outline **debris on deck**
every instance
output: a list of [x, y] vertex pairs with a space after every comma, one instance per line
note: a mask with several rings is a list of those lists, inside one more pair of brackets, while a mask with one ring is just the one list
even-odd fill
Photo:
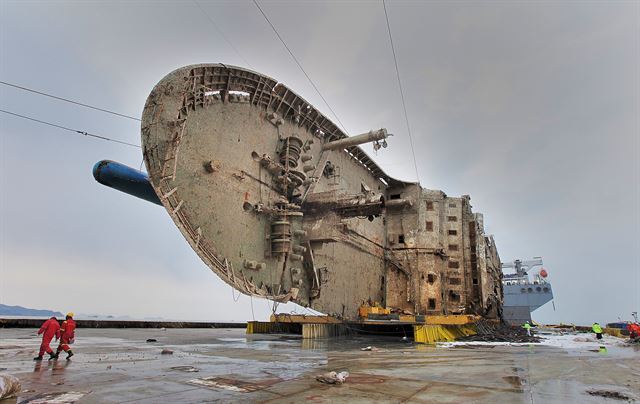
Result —
[[267, 388], [282, 381], [280, 378], [276, 378], [253, 381], [248, 381], [231, 378], [219, 377], [209, 377], [194, 379], [185, 382], [192, 385], [238, 392], [253, 392]]
[[540, 342], [541, 338], [534, 335], [529, 336], [523, 328], [509, 325], [505, 323], [496, 324], [483, 320], [476, 322], [477, 334], [459, 338], [458, 341], [472, 341], [495, 342], [513, 342], [517, 343]]
[[16, 396], [21, 390], [21, 385], [19, 379], [14, 376], [7, 374], [0, 374], [0, 400]]
[[79, 392], [71, 391], [69, 392], [63, 392], [47, 393], [39, 394], [26, 400], [20, 402], [20, 403], [31, 404], [53, 404], [51, 403], [60, 404], [68, 404], [75, 403], [86, 395], [91, 392]]
[[316, 376], [316, 380], [322, 383], [329, 384], [343, 384], [349, 376], [349, 372], [345, 371], [339, 372], [332, 371]]
[[590, 395], [612, 399], [630, 401], [632, 400], [632, 398], [626, 395], [619, 392], [614, 391], [602, 390], [590, 390], [586, 392]]
[[189, 366], [187, 365], [185, 366], [176, 366], [169, 368], [172, 370], [174, 370], [186, 372], [198, 372], [201, 370], [193, 366]]

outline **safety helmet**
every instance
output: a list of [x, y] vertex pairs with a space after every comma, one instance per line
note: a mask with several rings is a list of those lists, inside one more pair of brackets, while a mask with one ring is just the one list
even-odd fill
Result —
[[66, 315], [66, 317], [70, 317], [72, 318], [74, 317], [74, 313], [72, 312], [68, 312]]

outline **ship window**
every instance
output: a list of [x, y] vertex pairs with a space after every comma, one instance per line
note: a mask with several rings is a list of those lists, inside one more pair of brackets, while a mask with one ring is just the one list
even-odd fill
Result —
[[398, 242], [399, 244], [403, 244], [405, 243], [405, 239], [403, 234], [400, 234], [398, 237]]
[[431, 310], [435, 310], [436, 308], [436, 300], [432, 298], [429, 298], [428, 301], [428, 309]]
[[426, 224], [426, 231], [432, 232], [433, 230], [433, 222], [431, 221], [427, 221]]
[[447, 216], [447, 220], [450, 222], [457, 222], [457, 217], [455, 216]]
[[460, 285], [461, 283], [461, 279], [459, 278], [450, 278], [449, 280], [449, 284], [454, 285]]
[[456, 206], [456, 204], [454, 203], [450, 203], [448, 206], [451, 208], [455, 208]]
[[530, 287], [526, 290], [530, 293], [534, 292], [532, 291], [534, 290]]
[[434, 274], [429, 274], [428, 273], [427, 278], [428, 283], [432, 284], [434, 283], [436, 279], [436, 275]]
[[457, 235], [457, 230], [448, 230], [448, 235], [454, 236]]
[[548, 292], [550, 290], [546, 287], [544, 287], [543, 290], [544, 292]]
[[426, 210], [431, 211], [435, 210], [434, 209], [433, 202], [431, 201], [427, 201], [426, 204]]
[[460, 302], [460, 295], [457, 293], [451, 290], [449, 292], [449, 300], [453, 302]]
[[391, 200], [401, 199], [401, 194], [391, 194], [389, 198]]
[[457, 261], [449, 261], [448, 263], [448, 267], [451, 268], [459, 268], [459, 262]]
[[526, 289], [525, 288], [521, 288], [521, 293], [525, 293], [526, 291]]
[[540, 291], [542, 290], [540, 286], [538, 286], [537, 288], [536, 286], [536, 291], [538, 292], [542, 292]]
[[477, 278], [473, 278], [473, 283], [474, 285], [478, 285], [478, 280]]
[[458, 251], [458, 245], [456, 244], [450, 244], [448, 247], [450, 251]]

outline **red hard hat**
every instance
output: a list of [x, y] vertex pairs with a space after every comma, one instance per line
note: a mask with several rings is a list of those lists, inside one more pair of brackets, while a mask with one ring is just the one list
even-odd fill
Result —
[[541, 269], [539, 274], [540, 274], [541, 277], [546, 278], [548, 276], [548, 272], [544, 269]]

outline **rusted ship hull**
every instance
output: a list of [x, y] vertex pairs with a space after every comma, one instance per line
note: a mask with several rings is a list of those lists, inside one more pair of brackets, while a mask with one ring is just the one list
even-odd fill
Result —
[[489, 317], [498, 317], [502, 300], [500, 261], [492, 239], [484, 234], [481, 215], [472, 213], [469, 197], [451, 198], [442, 192], [423, 189], [419, 184], [400, 181], [386, 175], [357, 144], [385, 141], [386, 130], [373, 131], [354, 138], [348, 136], [305, 100], [273, 79], [245, 69], [217, 64], [185, 66], [169, 74], [156, 85], [146, 102], [142, 119], [142, 142], [145, 163], [154, 191], [190, 245], [217, 276], [243, 293], [283, 302], [290, 301], [345, 319], [356, 318], [361, 304], [378, 302], [382, 306], [413, 314], [478, 314]]

